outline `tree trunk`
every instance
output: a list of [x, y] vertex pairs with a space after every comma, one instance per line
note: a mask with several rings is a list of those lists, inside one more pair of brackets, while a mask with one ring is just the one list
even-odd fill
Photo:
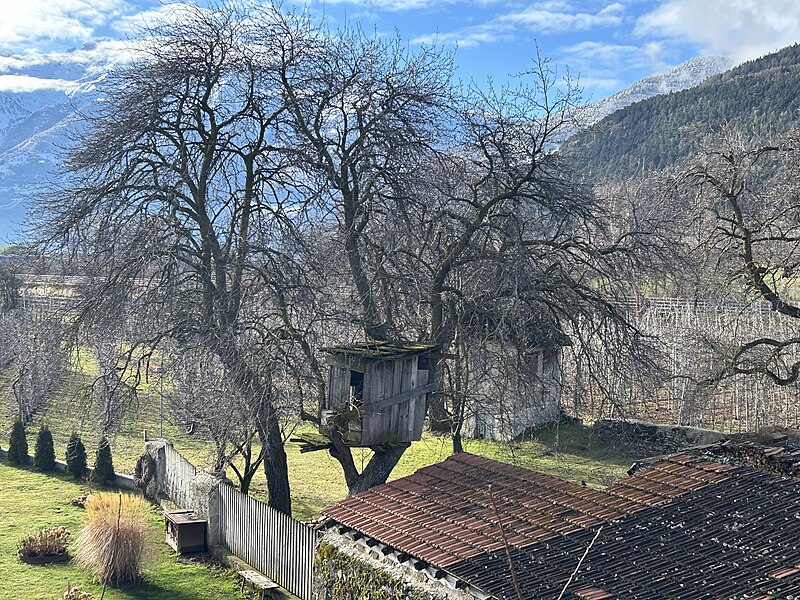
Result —
[[397, 445], [385, 450], [375, 450], [373, 456], [363, 471], [359, 474], [352, 457], [351, 449], [343, 441], [341, 435], [337, 432], [333, 432], [331, 436], [333, 446], [330, 450], [331, 456], [338, 460], [342, 466], [348, 488], [348, 496], [354, 495], [386, 482], [389, 476], [410, 444]]
[[[451, 433], [453, 428], [451, 415], [448, 412], [445, 403], [445, 395], [440, 393], [432, 393], [427, 408], [427, 412], [429, 417], [430, 431], [440, 433]], [[440, 359], [436, 358], [431, 358], [430, 364], [429, 377], [429, 381], [433, 381], [439, 374], [441, 370], [437, 367]], [[439, 380], [439, 389], [444, 389], [443, 382]]]
[[291, 517], [291, 500], [288, 476], [288, 468], [287, 459], [277, 418], [268, 420], [265, 432], [259, 427], [259, 435], [262, 444], [265, 449], [264, 470], [269, 494], [268, 505], [273, 508]]
[[234, 342], [230, 341], [218, 343], [216, 350], [235, 388], [246, 398], [253, 398], [257, 414], [258, 432], [262, 446], [265, 450], [264, 469], [269, 496], [268, 505], [283, 513], [291, 516], [291, 501], [288, 474], [288, 465], [277, 413], [271, 399], [270, 391], [247, 364], [243, 359]]

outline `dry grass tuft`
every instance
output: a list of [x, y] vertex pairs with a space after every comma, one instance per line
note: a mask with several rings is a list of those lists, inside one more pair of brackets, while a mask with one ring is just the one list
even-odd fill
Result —
[[84, 592], [77, 588], [72, 588], [68, 582], [68, 588], [64, 595], [62, 600], [95, 600], [95, 596], [87, 592]]
[[30, 557], [45, 556], [54, 556], [66, 554], [67, 550], [66, 546], [69, 538], [70, 534], [64, 527], [51, 527], [43, 529], [36, 533], [22, 540], [18, 545], [18, 552], [20, 556]]
[[150, 527], [147, 518], [149, 504], [141, 497], [128, 494], [92, 494], [85, 502], [88, 518], [86, 525], [77, 536], [75, 547], [76, 551], [75, 563], [92, 571], [100, 583], [116, 587], [138, 583], [142, 578], [143, 560], [147, 550]]

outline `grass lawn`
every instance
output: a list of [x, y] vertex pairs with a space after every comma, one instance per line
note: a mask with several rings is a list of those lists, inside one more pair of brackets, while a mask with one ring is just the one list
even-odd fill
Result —
[[[47, 526], [65, 526], [75, 536], [85, 519], [85, 510], [70, 505], [70, 499], [84, 494], [84, 487], [59, 475], [46, 475], [29, 470], [10, 466], [5, 461], [0, 461], [0, 479], [2, 486], [0, 497], [0, 571], [0, 598], [35, 600], [56, 600], [62, 597], [68, 583], [94, 594], [99, 600], [101, 587], [93, 584], [89, 574], [73, 567], [68, 563], [46, 566], [27, 565], [18, 560], [16, 545], [20, 539]], [[159, 509], [154, 508], [151, 520], [153, 527], [153, 543], [143, 584], [134, 588], [106, 591], [106, 600], [201, 600], [244, 599], [239, 592], [232, 572], [220, 567], [186, 561], [175, 554], [163, 543], [163, 520]]]
[[[503, 444], [474, 440], [464, 440], [464, 447], [466, 451], [575, 481], [583, 481], [592, 486], [604, 486], [623, 474], [635, 457], [606, 448], [598, 447], [588, 427], [563, 426], [541, 429], [532, 441], [514, 444]], [[347, 492], [340, 465], [324, 451], [301, 454], [297, 444], [288, 441], [286, 448], [288, 459], [294, 516], [300, 519], [309, 519], [318, 516], [321, 509], [345, 497]], [[47, 409], [28, 430], [29, 449], [32, 454], [39, 423], [47, 423], [53, 433], [57, 458], [63, 458], [67, 439], [74, 429], [82, 434], [91, 466], [100, 435], [95, 429], [91, 409], [82, 399], [82, 389], [90, 379], [90, 373], [73, 371]], [[143, 448], [143, 431], [147, 429], [150, 437], [157, 437], [161, 426], [161, 405], [157, 385], [151, 382], [138, 395], [136, 403], [130, 406], [120, 431], [110, 437], [114, 455], [115, 470], [132, 474], [135, 463]], [[405, 476], [420, 468], [445, 459], [451, 454], [452, 443], [450, 437], [425, 434], [422, 440], [411, 445], [391, 475], [392, 479]], [[163, 436], [172, 441], [177, 449], [200, 468], [210, 465], [212, 445], [178, 430], [164, 406]], [[0, 377], [0, 431], [9, 432], [16, 409], [7, 378]], [[262, 500], [266, 498], [266, 486], [262, 471], [253, 482], [250, 494]], [[355, 449], [354, 456], [357, 465], [366, 464], [370, 455], [368, 450]], [[9, 444], [7, 433], [0, 441], [3, 448]]]

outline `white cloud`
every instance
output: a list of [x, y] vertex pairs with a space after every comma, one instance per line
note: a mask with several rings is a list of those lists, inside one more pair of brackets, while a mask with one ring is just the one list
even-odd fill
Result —
[[482, 44], [491, 43], [495, 43], [511, 37], [510, 29], [506, 28], [501, 28], [485, 25], [479, 25], [462, 29], [456, 32], [445, 33], [427, 34], [415, 37], [411, 41], [412, 44], [430, 45], [455, 45], [463, 48], [468, 47], [474, 47]]
[[[643, 45], [619, 44], [588, 41], [570, 46], [559, 48], [557, 52], [559, 59], [569, 65], [572, 72], [580, 74], [580, 86], [597, 94], [616, 91], [623, 87], [625, 82], [619, 78], [619, 74], [632, 71], [661, 72], [671, 67], [662, 58], [664, 50], [661, 44], [652, 42]], [[598, 98], [586, 98], [593, 101]]]
[[704, 53], [727, 55], [739, 61], [754, 58], [791, 44], [800, 40], [800, 2], [794, 0], [664, 0], [659, 7], [639, 18], [635, 29], [639, 35], [651, 35], [691, 42], [699, 45]]
[[619, 3], [614, 3], [607, 6], [595, 13], [575, 11], [566, 2], [540, 2], [529, 6], [523, 10], [503, 15], [498, 18], [498, 22], [524, 27], [545, 33], [584, 30], [600, 26], [612, 26], [621, 24], [624, 11], [623, 5]]
[[361, 7], [366, 9], [383, 10], [393, 12], [427, 9], [434, 9], [454, 4], [463, 3], [482, 5], [488, 5], [500, 0], [472, 0], [469, 2], [463, 2], [463, 0], [325, 0], [324, 4], [332, 5], [345, 4]]
[[136, 34], [143, 28], [156, 27], [163, 24], [177, 23], [181, 21], [184, 13], [188, 10], [196, 10], [197, 6], [190, 6], [185, 0], [182, 2], [177, 2], [169, 4], [165, 4], [153, 9], [122, 16], [112, 24], [114, 29], [124, 34]]
[[124, 0], [15, 0], [11, 2], [6, 2], [0, 12], [0, 47], [14, 49], [34, 43], [39, 40], [86, 40], [90, 38], [97, 27], [101, 26], [126, 6]]
[[41, 52], [35, 49], [30, 49], [7, 56], [0, 56], [0, 73], [15, 71], [46, 65], [66, 64], [87, 65], [90, 73], [95, 69], [103, 70], [105, 65], [112, 63], [119, 63], [128, 61], [133, 51], [131, 42], [112, 40], [100, 40], [94, 43], [86, 44], [82, 47], [64, 52]]
[[76, 82], [59, 79], [48, 79], [19, 75], [0, 75], [0, 92], [35, 92], [45, 90], [53, 90], [66, 92], [76, 87]]
[[474, 46], [484, 43], [491, 43], [506, 40], [521, 31], [532, 32], [536, 34], [546, 34], [588, 30], [598, 27], [612, 27], [620, 25], [624, 20], [625, 7], [619, 2], [608, 4], [596, 12], [575, 9], [570, 3], [559, 0], [547, 0], [531, 4], [524, 8], [499, 15], [485, 23], [468, 27], [452, 32], [417, 36], [411, 43], [425, 43], [456, 44], [460, 46]]

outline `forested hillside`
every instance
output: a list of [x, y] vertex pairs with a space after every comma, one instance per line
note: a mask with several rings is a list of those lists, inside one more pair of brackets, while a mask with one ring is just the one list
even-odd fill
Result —
[[589, 179], [625, 179], [638, 173], [668, 167], [697, 152], [704, 138], [719, 132], [727, 126], [753, 131], [766, 136], [785, 131], [790, 123], [796, 120], [800, 106], [800, 46], [795, 45], [759, 59], [745, 63], [734, 69], [712, 77], [699, 86], [679, 92], [653, 97], [616, 112], [570, 140], [568, 147], [577, 153]]

